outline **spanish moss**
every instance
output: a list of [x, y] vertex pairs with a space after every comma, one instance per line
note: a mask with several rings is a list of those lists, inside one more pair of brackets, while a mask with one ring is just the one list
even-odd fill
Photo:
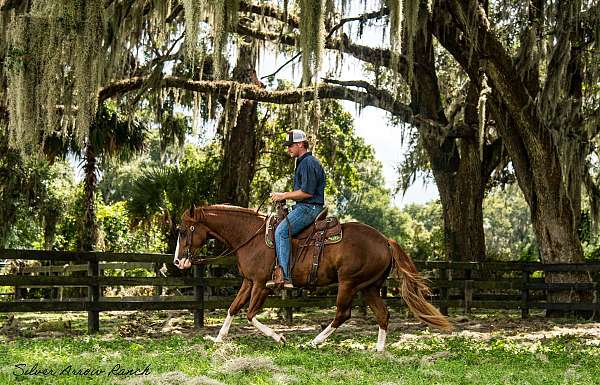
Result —
[[214, 33], [213, 37], [214, 41], [214, 55], [215, 73], [218, 79], [222, 70], [222, 54], [227, 42], [227, 31], [235, 31], [237, 27], [239, 7], [240, 0], [227, 0], [223, 1], [217, 0], [213, 0], [214, 2], [213, 6], [214, 12], [213, 23]]
[[390, 21], [389, 30], [391, 50], [392, 59], [393, 63], [397, 63], [400, 54], [402, 49], [402, 22], [404, 17], [403, 14], [403, 0], [387, 0], [387, 4], [389, 9], [390, 17]]
[[478, 107], [479, 141], [479, 153], [480, 161], [484, 162], [483, 161], [483, 154], [484, 144], [486, 129], [486, 102], [488, 96], [492, 91], [487, 82], [487, 77], [484, 73], [481, 80], [480, 91], [477, 109]]
[[302, 81], [304, 86], [310, 84], [312, 79], [316, 76], [320, 68], [324, 47], [324, 35], [325, 31], [324, 24], [325, 7], [324, 0], [300, 0], [300, 32], [301, 30], [300, 42], [302, 53], [303, 74]]
[[193, 65], [200, 49], [198, 36], [199, 34], [199, 24], [202, 19], [205, 4], [203, 0], [182, 0], [182, 4], [184, 8], [185, 16], [185, 49], [186, 55], [190, 60]]

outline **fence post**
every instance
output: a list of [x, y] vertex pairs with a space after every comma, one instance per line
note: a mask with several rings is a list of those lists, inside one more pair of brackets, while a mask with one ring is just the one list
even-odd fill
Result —
[[388, 292], [387, 279], [381, 289], [380, 294], [381, 298], [385, 298], [384, 299], [388, 297]]
[[196, 302], [196, 307], [194, 310], [194, 326], [196, 329], [200, 329], [204, 327], [204, 281], [200, 282], [202, 275], [202, 268], [198, 265], [194, 265], [193, 270], [193, 275], [195, 279], [196, 284], [194, 287], [194, 299]]
[[441, 268], [439, 271], [440, 279], [439, 281], [441, 285], [440, 290], [440, 310], [443, 315], [448, 315], [448, 304], [449, 298], [448, 291], [449, 293], [448, 286], [449, 276], [447, 268]]
[[530, 273], [524, 264], [522, 267], [522, 277], [521, 300], [521, 316], [523, 320], [529, 317], [529, 308], [528, 304], [529, 300], [529, 290], [528, 286]]
[[594, 307], [593, 314], [595, 319], [597, 317], [597, 313], [600, 312], [600, 286], [599, 282], [593, 282], [594, 290], [594, 299], [593, 297]]
[[[283, 310], [284, 310], [283, 314], [285, 322], [289, 324], [293, 323], [293, 308], [291, 307], [284, 307]], [[289, 291], [285, 289], [281, 291], [281, 298], [284, 302], [291, 297], [293, 297], [287, 292]]]
[[[162, 263], [158, 262], [154, 262], [154, 267], [155, 277], [161, 277], [161, 273], [160, 269], [162, 268]], [[163, 287], [160, 285], [158, 285], [154, 287], [154, 295], [158, 297], [160, 297], [162, 295]]]
[[367, 306], [363, 298], [362, 292], [359, 292], [358, 297], [359, 303], [358, 307], [358, 311], [362, 317], [366, 317], [367, 315]]
[[467, 314], [471, 314], [471, 309], [473, 298], [473, 288], [472, 286], [473, 282], [471, 279], [471, 269], [469, 269], [465, 270], [464, 294], [464, 313]]
[[[16, 286], [15, 284], [15, 301], [18, 301], [23, 299], [22, 290], [20, 286]], [[20, 263], [18, 266], [17, 275], [23, 275], [22, 270], [22, 266]]]
[[[88, 305], [90, 310], [88, 310], [88, 333], [92, 334], [99, 331], [99, 311], [97, 310], [97, 306], [100, 294], [100, 288], [98, 284], [88, 285]], [[88, 277], [92, 277], [99, 278], [99, 262], [96, 260], [92, 261], [88, 261]]]
[[[54, 286], [50, 288], [50, 299], [55, 300], [59, 299], [58, 298], [58, 287]], [[49, 271], [48, 276], [58, 276], [59, 273], [55, 272], [50, 272]], [[49, 266], [51, 267], [55, 266], [55, 264], [53, 260], [50, 260], [49, 262]]]

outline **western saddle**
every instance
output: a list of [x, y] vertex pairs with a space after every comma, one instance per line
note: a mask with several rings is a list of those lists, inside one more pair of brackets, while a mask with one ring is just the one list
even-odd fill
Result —
[[[291, 265], [293, 266], [295, 260], [299, 258], [304, 250], [312, 246], [313, 248], [313, 257], [307, 286], [310, 291], [316, 289], [317, 275], [317, 271], [324, 248], [326, 245], [338, 243], [342, 240], [342, 226], [337, 217], [327, 217], [328, 209], [326, 206], [316, 218], [312, 225], [310, 225], [293, 238], [298, 241], [298, 248], [296, 254], [292, 256]], [[266, 219], [265, 234], [265, 243], [270, 248], [275, 248], [275, 231], [278, 225], [284, 220], [286, 212], [283, 216], [279, 207], [279, 215], [272, 214]]]

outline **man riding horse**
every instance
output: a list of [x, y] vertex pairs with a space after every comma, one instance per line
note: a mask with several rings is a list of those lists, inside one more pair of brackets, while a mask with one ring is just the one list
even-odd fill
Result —
[[282, 286], [288, 289], [293, 288], [290, 276], [290, 256], [292, 248], [292, 237], [298, 234], [305, 228], [314, 222], [316, 218], [323, 209], [324, 203], [325, 173], [321, 164], [310, 152], [306, 134], [301, 130], [292, 130], [287, 133], [287, 137], [284, 143], [289, 154], [297, 160], [294, 175], [293, 192], [274, 192], [270, 194], [273, 202], [283, 201], [287, 199], [295, 200], [296, 203], [286, 219], [279, 224], [275, 232], [275, 249], [279, 264], [276, 268], [273, 280], [267, 282], [266, 287]]
[[[276, 231], [276, 257], [268, 230], [272, 228], [270, 218], [256, 210], [228, 205], [213, 205], [190, 209], [183, 214], [173, 263], [181, 269], [187, 269], [194, 263], [206, 264], [218, 258], [199, 258], [194, 254], [211, 237], [225, 243], [236, 256], [239, 272], [244, 281], [227, 312], [227, 316], [215, 340], [220, 343], [227, 336], [235, 315], [248, 303], [246, 317], [251, 324], [264, 334], [279, 342], [285, 341], [285, 337], [259, 321], [257, 316], [271, 291], [266, 285], [291, 287], [292, 276], [298, 286], [311, 288], [337, 284], [336, 313], [332, 322], [309, 343], [313, 346], [319, 346], [350, 317], [354, 298], [359, 292], [363, 300], [373, 311], [379, 328], [376, 351], [384, 350], [390, 314], [380, 294], [382, 287], [393, 267], [402, 280], [401, 296], [417, 319], [436, 328], [450, 331], [453, 325], [426, 298], [430, 292], [425, 281], [418, 272], [412, 260], [396, 242], [368, 225], [355, 222], [340, 224], [335, 220], [318, 221], [312, 229], [301, 230], [312, 223], [323, 209], [325, 178], [321, 165], [308, 151], [305, 132], [292, 129], [285, 143], [290, 154], [297, 159], [294, 180], [294, 192], [272, 193], [272, 200], [277, 201], [289, 199], [298, 201], [286, 220], [281, 221]], [[291, 248], [290, 234], [298, 234], [298, 256], [293, 269], [289, 271]], [[279, 259], [279, 278], [269, 282], [275, 259]]]

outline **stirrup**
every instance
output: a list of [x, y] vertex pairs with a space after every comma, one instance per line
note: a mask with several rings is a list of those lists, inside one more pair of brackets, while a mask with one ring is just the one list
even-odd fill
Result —
[[282, 269], [279, 265], [275, 267], [275, 268], [272, 275], [272, 279], [268, 281], [267, 280], [266, 286], [267, 288], [280, 287], [285, 283], [284, 278], [284, 274]]
[[283, 287], [285, 289], [293, 289], [295, 288], [292, 282], [287, 280], [284, 280]]

